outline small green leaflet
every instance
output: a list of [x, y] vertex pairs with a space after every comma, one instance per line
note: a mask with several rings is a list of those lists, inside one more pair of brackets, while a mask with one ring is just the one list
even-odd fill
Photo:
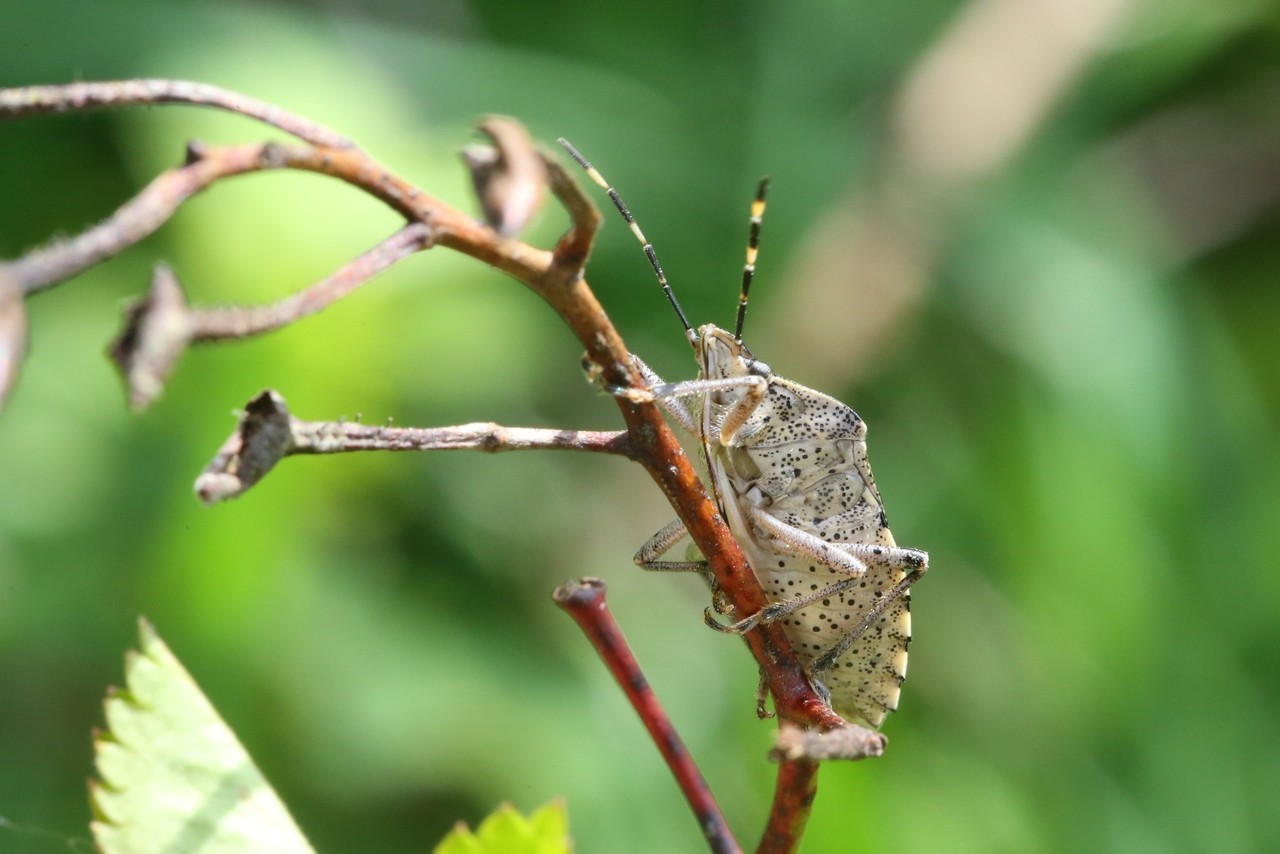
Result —
[[567, 813], [562, 802], [554, 801], [539, 808], [526, 818], [508, 804], [503, 804], [482, 822], [474, 833], [461, 822], [435, 848], [434, 854], [570, 854], [573, 847], [568, 835]]

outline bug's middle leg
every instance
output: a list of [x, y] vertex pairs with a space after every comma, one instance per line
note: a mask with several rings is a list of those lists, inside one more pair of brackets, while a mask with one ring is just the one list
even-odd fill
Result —
[[666, 561], [659, 559], [689, 534], [681, 519], [675, 519], [662, 528], [641, 546], [634, 556], [635, 563], [644, 569], [654, 571], [688, 571], [708, 573], [708, 565], [705, 560], [693, 561]]
[[762, 509], [754, 508], [748, 513], [751, 522], [775, 539], [787, 545], [790, 551], [847, 577], [828, 586], [803, 597], [772, 603], [740, 621], [727, 626], [721, 625], [707, 614], [708, 624], [717, 630], [739, 634], [785, 617], [818, 601], [836, 596], [861, 582], [868, 564], [883, 565], [922, 575], [928, 564], [928, 554], [918, 550], [881, 544], [843, 543], [837, 546], [807, 532], [783, 522]]

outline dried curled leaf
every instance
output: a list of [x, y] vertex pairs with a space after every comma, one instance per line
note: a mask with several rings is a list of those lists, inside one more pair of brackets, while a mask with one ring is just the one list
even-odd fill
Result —
[[190, 317], [182, 289], [173, 271], [164, 264], [155, 267], [148, 295], [125, 308], [125, 327], [108, 349], [108, 354], [119, 370], [127, 385], [130, 405], [135, 410], [143, 410], [160, 395], [179, 358], [190, 342], [192, 331]]
[[294, 448], [292, 420], [283, 397], [273, 390], [267, 389], [248, 403], [237, 427], [196, 481], [195, 490], [199, 499], [207, 505], [238, 496], [257, 482]]
[[545, 166], [525, 128], [515, 120], [499, 116], [489, 116], [476, 127], [492, 141], [492, 145], [474, 144], [466, 146], [460, 153], [471, 174], [474, 186], [486, 223], [503, 237], [511, 237], [523, 230], [540, 208], [545, 198], [548, 180]]
[[126, 689], [111, 692], [105, 703], [107, 730], [94, 738], [98, 780], [89, 783], [94, 819], [90, 826], [96, 843], [105, 854], [144, 854], [168, 852], [300, 854], [313, 851], [285, 808], [234, 735], [150, 624], [140, 620], [140, 648], [126, 656]]

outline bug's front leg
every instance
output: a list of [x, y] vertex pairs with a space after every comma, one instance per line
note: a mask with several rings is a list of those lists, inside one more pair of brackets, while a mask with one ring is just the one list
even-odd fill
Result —
[[749, 375], [718, 381], [709, 379], [706, 383], [719, 382], [730, 383], [725, 387], [738, 387], [744, 389], [744, 394], [731, 404], [724, 413], [719, 425], [719, 444], [726, 449], [737, 445], [738, 433], [764, 401], [770, 385], [764, 376]]
[[682, 399], [692, 393], [682, 389], [687, 383], [668, 384], [637, 355], [631, 354], [633, 364], [641, 374], [646, 388], [628, 388], [606, 387], [606, 391], [616, 396], [624, 397], [636, 403], [644, 403], [657, 402], [688, 434], [698, 435], [698, 426], [696, 420]]
[[658, 402], [689, 434], [700, 435], [700, 428], [693, 414], [682, 401], [687, 398], [703, 395], [710, 392], [745, 388], [745, 394], [731, 405], [723, 415], [719, 426], [720, 444], [729, 445], [734, 442], [738, 431], [760, 405], [768, 391], [768, 381], [763, 377], [754, 375], [708, 379], [703, 378], [672, 383], [666, 383], [636, 355], [632, 354], [632, 360], [646, 382], [644, 389], [626, 388], [610, 388], [610, 392], [638, 403]]

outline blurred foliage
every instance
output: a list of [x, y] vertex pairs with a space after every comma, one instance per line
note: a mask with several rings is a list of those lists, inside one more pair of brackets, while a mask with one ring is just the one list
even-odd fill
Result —
[[[748, 338], [778, 372], [850, 402], [871, 424], [871, 455], [900, 543], [929, 549], [933, 571], [917, 589], [910, 679], [883, 760], [825, 768], [805, 851], [1248, 851], [1280, 848], [1280, 575], [1275, 571], [1280, 402], [1280, 7], [1260, 0], [1151, 0], [1109, 37], [1015, 155], [937, 217], [928, 275], [855, 358], [823, 358], [881, 304], [854, 257], [821, 299], [802, 298], [805, 260], [840, 242], [817, 231], [883, 163], [895, 94], [965, 6], [958, 2], [564, 4], [355, 2], [257, 4], [0, 0], [0, 86], [145, 76], [186, 77], [238, 89], [330, 124], [427, 190], [462, 207], [473, 204], [456, 154], [480, 114], [516, 115], [542, 140], [569, 136], [620, 189], [654, 243], [692, 319], [729, 322], [754, 178], [775, 178]], [[262, 340], [189, 352], [155, 409], [133, 417], [103, 354], [123, 300], [144, 289], [153, 260], [169, 260], [195, 300], [265, 300], [310, 283], [390, 232], [396, 217], [337, 183], [308, 175], [256, 175], [214, 187], [142, 246], [32, 301], [31, 359], [0, 424], [0, 818], [86, 839], [92, 730], [141, 612], [154, 622], [255, 757], [319, 851], [417, 851], [461, 819], [475, 825], [503, 800], [525, 810], [563, 795], [581, 851], [701, 851], [699, 831], [624, 699], [548, 594], [569, 576], [604, 576], [620, 621], [745, 845], [753, 845], [771, 795], [770, 726], [754, 720], [755, 667], [739, 644], [704, 630], [700, 581], [637, 572], [629, 555], [670, 513], [641, 470], [617, 460], [555, 455], [370, 455], [288, 461], [242, 501], [206, 511], [190, 496], [191, 481], [234, 425], [230, 412], [266, 386], [279, 388], [297, 416], [436, 425], [488, 419], [512, 425], [615, 429], [615, 408], [581, 379], [575, 343], [537, 299], [484, 266], [438, 251], [415, 258], [317, 317]], [[98, 220], [181, 155], [183, 141], [245, 142], [265, 131], [234, 116], [170, 107], [34, 119], [0, 126], [0, 257]], [[670, 378], [693, 371], [686, 347], [632, 238], [611, 218], [588, 274], [632, 348]], [[0, 829], [3, 850], [54, 851], [48, 838]], [[564, 222], [550, 210], [528, 238], [548, 245]], [[1035, 58], [1049, 46], [1009, 42], [999, 56]]]

